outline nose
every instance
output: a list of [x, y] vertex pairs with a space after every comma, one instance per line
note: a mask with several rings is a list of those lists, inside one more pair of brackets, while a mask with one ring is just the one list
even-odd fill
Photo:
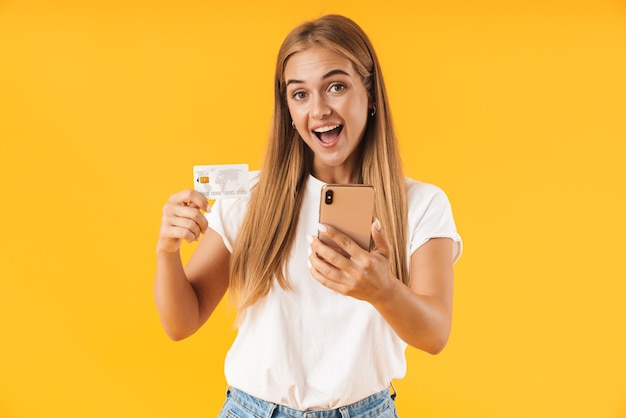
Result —
[[321, 119], [327, 116], [331, 113], [331, 109], [327, 102], [325, 97], [322, 95], [318, 95], [313, 98], [311, 110], [311, 116], [315, 119]]

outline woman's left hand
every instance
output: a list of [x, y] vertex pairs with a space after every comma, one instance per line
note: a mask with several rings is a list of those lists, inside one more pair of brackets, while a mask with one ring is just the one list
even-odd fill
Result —
[[391, 251], [389, 242], [381, 230], [380, 223], [377, 219], [372, 225], [371, 230], [373, 241], [373, 248], [369, 252], [363, 249], [352, 239], [335, 228], [322, 224], [318, 225], [319, 234], [331, 240], [349, 256], [344, 255], [337, 249], [326, 244], [316, 237], [310, 236], [309, 268], [312, 275], [319, 283], [341, 294], [374, 303], [378, 300], [384, 300], [398, 282], [391, 272], [389, 259]]
[[370, 252], [363, 249], [354, 241], [336, 229], [326, 225], [320, 225], [320, 236], [332, 240], [341, 250], [331, 247], [315, 237], [310, 238], [311, 246], [308, 260], [311, 274], [319, 283], [341, 294], [366, 301], [373, 305], [399, 336], [406, 342], [412, 346], [433, 354], [440, 352], [446, 346], [451, 327], [453, 276], [452, 240], [445, 238], [431, 239], [411, 254], [410, 286], [406, 286], [391, 273], [390, 263], [391, 247], [378, 222], [374, 222], [371, 229], [374, 245]]

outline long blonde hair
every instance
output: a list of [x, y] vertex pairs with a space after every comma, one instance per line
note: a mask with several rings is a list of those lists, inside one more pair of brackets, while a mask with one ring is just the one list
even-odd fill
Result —
[[374, 186], [376, 191], [375, 212], [392, 247], [391, 264], [392, 273], [407, 285], [409, 281], [406, 249], [407, 237], [407, 203], [405, 181], [385, 88], [378, 60], [367, 36], [358, 25], [348, 18], [337, 15], [328, 15], [296, 27], [285, 39], [278, 53], [275, 75], [275, 100], [272, 130], [259, 180], [252, 193], [249, 207], [234, 245], [231, 263], [230, 295], [235, 302], [240, 318], [245, 309], [267, 294], [274, 278], [283, 289], [290, 289], [285, 267], [294, 239], [303, 198], [303, 190], [312, 168], [313, 154], [292, 126], [286, 98], [284, 72], [287, 61], [294, 54], [315, 45], [327, 48], [349, 59], [361, 77], [368, 92], [372, 112], [359, 147], [361, 166], [359, 181]]

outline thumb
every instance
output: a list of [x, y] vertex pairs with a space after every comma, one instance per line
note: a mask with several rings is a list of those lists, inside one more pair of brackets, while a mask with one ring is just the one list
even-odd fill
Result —
[[391, 252], [391, 248], [386, 236], [382, 230], [382, 225], [377, 217], [372, 224], [371, 229], [371, 233], [374, 245], [371, 251], [375, 251], [381, 254], [386, 258], [390, 257]]

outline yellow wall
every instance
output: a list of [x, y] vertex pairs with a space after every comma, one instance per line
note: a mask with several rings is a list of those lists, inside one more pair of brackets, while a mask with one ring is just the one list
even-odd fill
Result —
[[158, 1], [4, 1], [0, 1], [0, 417], [215, 417], [224, 397], [223, 357], [234, 335], [230, 325], [234, 314], [224, 304], [201, 332], [181, 343], [170, 342], [160, 328], [152, 298], [154, 250], [162, 205], [170, 193], [190, 187], [193, 164], [243, 163], [259, 169], [270, 119], [274, 57], [282, 38], [297, 22], [330, 12], [350, 15], [368, 31], [383, 63], [408, 175], [442, 186], [449, 194], [467, 250], [457, 266], [454, 330], [448, 348], [437, 358], [409, 349], [409, 375], [397, 384], [399, 410], [403, 417], [626, 417], [626, 269], [624, 265], [626, 197], [626, 4], [622, 1], [386, 1], [379, 4], [361, 1], [266, 2]]

